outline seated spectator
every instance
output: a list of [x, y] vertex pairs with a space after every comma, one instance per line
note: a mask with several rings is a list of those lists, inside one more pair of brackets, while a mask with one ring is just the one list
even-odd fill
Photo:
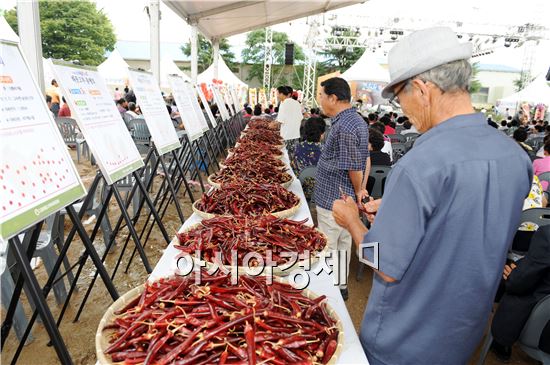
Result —
[[[533, 173], [538, 176], [546, 172], [550, 172], [550, 143], [547, 142], [543, 147], [544, 151], [544, 158], [533, 160]], [[548, 189], [548, 181], [541, 181], [541, 184], [544, 191]]]
[[256, 105], [254, 108], [253, 115], [256, 116], [260, 116], [262, 114], [262, 110], [261, 105]]
[[244, 117], [252, 117], [252, 108], [251, 108], [248, 106], [243, 109], [245, 110]]
[[533, 152], [533, 151], [532, 147], [526, 144], [525, 141], [526, 141], [528, 136], [527, 131], [523, 128], [518, 128], [514, 131], [513, 136], [514, 139], [530, 157]]
[[268, 108], [266, 108], [270, 111], [265, 113], [269, 114], [272, 114], [274, 112], [274, 108], [273, 104], [269, 104]]
[[384, 166], [391, 166], [391, 161], [390, 156], [386, 153], [382, 151], [385, 142], [384, 137], [377, 129], [371, 128], [369, 130], [369, 149], [371, 161], [371, 165]]
[[[324, 133], [326, 125], [324, 119], [317, 117], [310, 117], [306, 122], [304, 126], [304, 140], [296, 145], [293, 155], [291, 157], [291, 166], [296, 176], [297, 176], [307, 167], [316, 166], [321, 154], [321, 149], [322, 145], [320, 141]], [[306, 199], [310, 200], [313, 195], [314, 187], [314, 179], [310, 178], [305, 181], [303, 185], [304, 192]]]
[[380, 118], [380, 122], [384, 124], [385, 128], [383, 135], [395, 134], [395, 127], [394, 129], [391, 125], [392, 121], [391, 120], [388, 116], [382, 116], [384, 117]]
[[71, 117], [71, 112], [69, 107], [64, 97], [62, 97], [63, 104], [59, 110], [58, 117]]
[[119, 98], [121, 99], [117, 100], [116, 105], [118, 110], [121, 114], [126, 112], [128, 108], [128, 102], [123, 98]]
[[[542, 226], [533, 236], [528, 251], [524, 257], [514, 262], [509, 260], [504, 268], [503, 274], [504, 284], [504, 295], [501, 299], [492, 321], [491, 332], [494, 338], [491, 348], [500, 360], [505, 361], [510, 359], [513, 344], [517, 341], [534, 307], [539, 301], [550, 293], [550, 226]], [[539, 348], [548, 350], [548, 346], [541, 347], [539, 342]]]
[[499, 125], [498, 129], [505, 132], [509, 129], [508, 128], [506, 120], [502, 120], [500, 123], [500, 127]]
[[[391, 160], [393, 161], [392, 154], [393, 154], [393, 150], [390, 139], [384, 136], [384, 146], [381, 151], [389, 155]], [[384, 135], [385, 127], [381, 122], [377, 122], [371, 125], [371, 129], [373, 129], [377, 130]]]
[[404, 135], [414, 133], [418, 133], [418, 132], [414, 125], [407, 119], [404, 123], [403, 126], [403, 131], [401, 131], [401, 134]]
[[266, 108], [264, 111], [264, 113], [269, 115], [270, 113], [271, 115], [271, 111], [270, 108]]
[[138, 118], [139, 116], [136, 111], [137, 107], [135, 103], [133, 102], [129, 102], [128, 105], [128, 109], [127, 114], [128, 114], [133, 118]]
[[403, 126], [404, 124], [408, 119], [409, 118], [405, 116], [401, 116], [396, 119], [396, 126]]
[[377, 122], [378, 120], [378, 115], [375, 113], [369, 113], [368, 116], [367, 115], [369, 125], [371, 125]]
[[492, 120], [492, 116], [490, 114], [487, 119], [488, 126], [489, 125], [493, 127], [493, 128], [498, 129], [498, 125]]

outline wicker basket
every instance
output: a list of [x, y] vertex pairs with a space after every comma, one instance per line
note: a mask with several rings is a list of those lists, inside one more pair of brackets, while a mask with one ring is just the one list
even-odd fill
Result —
[[[301, 200], [297, 205], [292, 208], [277, 212], [272, 213], [268, 213], [280, 218], [289, 218], [293, 216], [297, 213], [300, 208], [301, 204]], [[193, 212], [199, 215], [201, 218], [206, 219], [210, 219], [215, 217], [219, 215], [216, 214], [209, 213], [199, 210], [196, 205], [200, 202], [200, 200], [196, 200], [192, 205]]]
[[[273, 267], [273, 275], [282, 277], [287, 276], [296, 268], [297, 268], [304, 262], [297, 260], [294, 264], [284, 268], [284, 269], [277, 267]], [[328, 238], [324, 233], [317, 230], [319, 234], [323, 236], [326, 242], [327, 242], [323, 250], [318, 253], [320, 254], [310, 257], [310, 263], [313, 267], [319, 260], [319, 256], [325, 255], [329, 251]], [[207, 269], [211, 268], [215, 265], [211, 262], [207, 261], [202, 261], [193, 256], [192, 255], [193, 260], [197, 263], [204, 263]], [[237, 266], [237, 270], [241, 276], [242, 275], [247, 274], [248, 267], [243, 266]], [[183, 231], [182, 233], [184, 233], [197, 228], [202, 224], [200, 223], [196, 223]], [[234, 267], [233, 266], [222, 264], [226, 267], [230, 269]]]
[[[123, 308], [129, 303], [143, 292], [144, 288], [144, 284], [143, 284], [127, 292], [117, 300], [107, 309], [99, 323], [95, 338], [97, 363], [101, 365], [123, 364], [123, 362], [114, 363], [110, 360], [109, 355], [104, 354], [105, 349], [109, 346], [109, 342], [107, 334], [104, 329], [107, 325], [111, 324], [116, 317], [115, 312]], [[343, 326], [339, 316], [333, 308], [326, 302], [326, 311], [329, 316], [336, 321], [336, 326], [339, 331], [337, 348], [334, 354], [328, 363], [332, 365], [337, 363], [337, 360], [343, 350], [344, 336]], [[306, 298], [314, 299], [320, 296], [308, 289], [304, 289], [302, 293]], [[274, 280], [278, 280], [275, 276]]]
[[[213, 187], [218, 190], [221, 186], [221, 184], [213, 181], [212, 178], [214, 174], [212, 174], [207, 177], [207, 179], [208, 183]], [[289, 181], [279, 184], [286, 189], [288, 189], [292, 184], [294, 180], [294, 178], [293, 176], [289, 174], [291, 178]]]

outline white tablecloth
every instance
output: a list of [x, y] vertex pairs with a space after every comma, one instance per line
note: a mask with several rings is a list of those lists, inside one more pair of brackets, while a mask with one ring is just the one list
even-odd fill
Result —
[[[332, 275], [323, 271], [317, 275], [310, 273], [310, 283], [308, 288], [319, 295], [325, 295], [329, 304], [337, 313], [341, 319], [344, 331], [344, 343], [343, 348], [338, 359], [337, 364], [369, 364], [365, 355], [346, 307], [339, 290], [338, 286], [334, 286]], [[175, 248], [173, 244], [177, 243], [177, 238], [174, 238], [163, 254], [150, 276], [149, 280], [153, 280], [171, 275], [176, 271], [176, 262], [175, 257], [182, 252]], [[298, 211], [291, 219], [298, 220], [309, 219], [308, 223], [312, 224], [311, 214], [299, 180], [295, 178], [289, 189], [300, 197], [301, 205]], [[180, 232], [193, 225], [201, 221], [201, 217], [194, 213], [192, 216], [188, 218], [180, 229]], [[289, 164], [288, 154], [285, 149], [283, 161]], [[294, 177], [294, 174], [290, 170], [290, 174]]]

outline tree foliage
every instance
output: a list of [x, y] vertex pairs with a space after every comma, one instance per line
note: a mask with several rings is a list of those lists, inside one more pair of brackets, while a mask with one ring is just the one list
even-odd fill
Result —
[[[198, 72], [201, 73], [211, 65], [213, 61], [213, 46], [203, 35], [199, 34], [198, 37], [198, 48], [197, 52], [198, 58]], [[235, 56], [231, 49], [228, 40], [224, 38], [219, 41], [219, 53], [227, 65], [232, 71], [236, 71], [236, 65]], [[191, 56], [191, 45], [189, 42], [180, 48], [186, 56]]]
[[481, 81], [477, 80], [477, 76], [479, 72], [479, 67], [478, 63], [473, 63], [472, 66], [472, 74], [471, 81], [469, 86], [469, 90], [470, 94], [474, 94], [478, 92], [479, 92], [482, 86]]
[[[318, 75], [321, 75], [337, 71], [344, 72], [352, 66], [361, 56], [365, 52], [365, 48], [348, 47], [340, 47], [338, 48], [334, 47], [326, 50], [320, 50], [318, 58], [323, 61], [317, 63], [318, 71]], [[337, 36], [333, 35], [333, 37], [360, 37], [360, 32], [354, 28], [345, 28], [340, 26], [338, 30], [341, 33]], [[336, 27], [333, 27], [332, 34], [336, 33]]]
[[[277, 80], [277, 84], [281, 84], [288, 83], [295, 88], [301, 88], [300, 73], [303, 75], [303, 67], [296, 66], [293, 68], [289, 66], [284, 67], [285, 51], [285, 44], [290, 42], [287, 34], [274, 31], [272, 35], [272, 52], [270, 56], [272, 67], [272, 73], [271, 78], [272, 82]], [[254, 79], [263, 80], [263, 72], [265, 49], [265, 38], [266, 28], [257, 30], [248, 33], [245, 43], [246, 45], [241, 54], [244, 63], [252, 64], [247, 80], [249, 81]], [[303, 50], [300, 46], [295, 44], [294, 47], [294, 58], [295, 64], [303, 62], [305, 58]], [[299, 74], [296, 76], [295, 71]], [[292, 78], [291, 82], [287, 81]]]
[[[87, 0], [71, 1], [61, 1], [43, 0], [39, 2], [40, 22], [42, 41], [43, 56], [47, 58], [63, 59], [70, 61], [76, 60], [87, 65], [98, 65], [105, 59], [104, 55], [106, 51], [113, 51], [116, 40], [112, 24], [102, 10], [98, 10], [95, 4]], [[16, 7], [4, 13], [6, 21], [18, 34], [18, 29]]]

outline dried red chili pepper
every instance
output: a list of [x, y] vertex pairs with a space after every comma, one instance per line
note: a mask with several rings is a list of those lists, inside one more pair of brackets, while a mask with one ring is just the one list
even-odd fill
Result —
[[221, 188], [213, 190], [212, 192], [203, 194], [200, 201], [196, 204], [196, 208], [204, 212], [219, 215], [264, 215], [279, 212], [290, 209], [298, 205], [300, 201], [298, 196], [279, 185], [264, 184], [249, 182], [245, 183], [241, 182], [226, 183], [222, 184]]
[[[188, 231], [176, 234], [180, 243], [175, 247], [193, 256], [196, 250], [201, 250], [204, 260], [214, 263], [214, 257], [220, 252], [221, 264], [232, 265], [232, 249], [242, 253], [238, 260], [238, 265], [243, 266], [243, 256], [250, 252], [256, 252], [266, 259], [268, 250], [271, 251], [273, 261], [280, 265], [287, 264], [291, 258], [282, 254], [290, 252], [300, 255], [307, 250], [313, 255], [323, 250], [327, 243], [326, 238], [313, 227], [306, 226], [303, 221], [299, 227], [301, 233], [296, 234], [294, 229], [289, 229], [288, 223], [292, 221], [271, 216], [253, 217], [235, 216], [231, 217], [218, 217], [204, 220], [196, 227]], [[272, 287], [268, 287], [265, 293], [260, 293], [261, 296], [266, 296], [268, 290], [283, 290], [289, 294], [288, 299], [293, 295], [298, 295], [304, 303], [314, 304], [316, 303], [300, 295], [300, 291], [282, 286], [275, 282]], [[300, 308], [294, 307], [295, 316]], [[251, 294], [255, 295], [253, 289]]]
[[[301, 292], [281, 283], [277, 283], [270, 290], [264, 277], [240, 276], [234, 291], [220, 290], [231, 285], [231, 277], [219, 274], [208, 277], [203, 270], [204, 283], [195, 284], [189, 280], [178, 278], [162, 280], [146, 285], [142, 301], [133, 301], [135, 305], [120, 314], [109, 328], [113, 328], [118, 335], [105, 352], [110, 354], [113, 361], [129, 363], [162, 364], [254, 364], [258, 361], [280, 365], [290, 363], [299, 364], [312, 363], [322, 358], [324, 363], [334, 354], [338, 331], [332, 318], [327, 323], [321, 310], [324, 306], [323, 300], [312, 300], [301, 296]], [[309, 321], [289, 316], [297, 307], [304, 307], [308, 300], [318, 304], [312, 312]], [[162, 293], [169, 293], [179, 291], [178, 295], [172, 300], [164, 300]], [[179, 307], [176, 302], [201, 302], [195, 306]], [[276, 294], [278, 304], [274, 305], [272, 298]], [[196, 317], [202, 314], [205, 307], [207, 317]], [[201, 308], [196, 313], [193, 308]]]

